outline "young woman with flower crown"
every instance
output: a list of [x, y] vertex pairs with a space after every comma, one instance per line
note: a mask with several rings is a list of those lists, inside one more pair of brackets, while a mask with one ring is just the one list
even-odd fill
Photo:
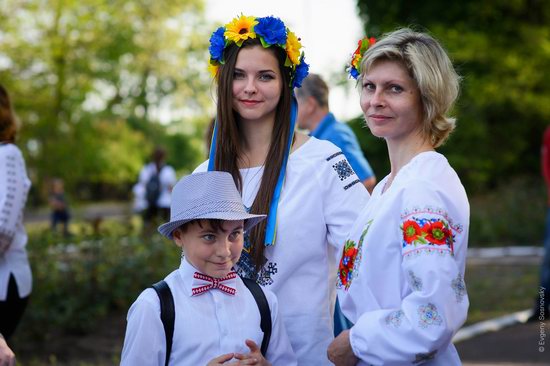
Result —
[[352, 61], [351, 74], [359, 77], [361, 88], [361, 105], [367, 124], [373, 135], [386, 140], [392, 171], [376, 186], [368, 203], [353, 226], [341, 256], [337, 286], [342, 312], [355, 324], [352, 328], [341, 333], [328, 348], [329, 358], [337, 365], [402, 365], [406, 364], [461, 365], [460, 360], [451, 339], [466, 319], [469, 304], [464, 282], [465, 259], [468, 241], [469, 207], [467, 196], [459, 178], [444, 156], [434, 150], [444, 142], [455, 127], [455, 120], [446, 116], [458, 95], [459, 79], [446, 53], [437, 41], [427, 34], [401, 29], [387, 35], [378, 42], [367, 38], [361, 41]]
[[368, 199], [368, 193], [353, 171], [340, 150], [330, 142], [315, 139], [294, 131], [297, 107], [293, 92], [307, 74], [309, 66], [305, 63], [300, 40], [276, 17], [249, 17], [242, 15], [213, 33], [210, 42], [210, 66], [217, 84], [217, 114], [209, 160], [198, 167], [196, 171], [221, 170], [231, 173], [251, 213], [268, 212], [268, 219], [248, 233], [243, 254], [236, 267], [237, 272], [243, 276], [256, 279], [259, 284], [271, 290], [278, 296], [281, 314], [300, 365], [330, 365], [325, 352], [333, 337], [334, 284], [337, 256], [347, 231]]

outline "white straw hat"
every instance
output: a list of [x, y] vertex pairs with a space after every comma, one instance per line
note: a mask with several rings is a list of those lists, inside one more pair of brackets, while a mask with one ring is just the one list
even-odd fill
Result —
[[172, 233], [175, 229], [192, 220], [199, 219], [245, 220], [244, 227], [245, 231], [249, 230], [266, 217], [267, 215], [249, 214], [246, 210], [232, 177], [228, 172], [211, 171], [192, 174], [181, 179], [174, 187], [171, 194], [170, 221], [159, 226], [158, 231], [167, 238], [172, 239]]

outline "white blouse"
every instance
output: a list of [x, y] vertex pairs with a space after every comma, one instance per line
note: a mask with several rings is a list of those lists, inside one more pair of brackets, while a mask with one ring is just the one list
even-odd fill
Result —
[[[183, 258], [180, 267], [165, 278], [174, 298], [175, 320], [173, 340], [170, 361], [170, 365], [205, 365], [213, 359], [224, 354], [236, 352], [241, 353], [250, 353], [244, 341], [251, 338], [260, 348], [263, 336], [260, 326], [261, 317], [258, 306], [252, 294], [239, 277], [236, 278], [236, 294], [232, 296], [216, 289], [197, 296], [192, 296], [193, 273], [197, 270]], [[156, 291], [150, 288], [143, 291], [130, 308], [127, 318], [127, 325], [120, 365], [161, 366], [165, 365], [166, 345], [165, 333], [160, 317], [160, 303]], [[271, 311], [272, 331], [266, 357], [274, 366], [292, 366], [297, 365], [295, 356], [278, 313], [278, 304], [275, 295], [269, 291], [264, 290]]]
[[[333, 318], [335, 295], [336, 268], [338, 257], [347, 234], [359, 212], [367, 204], [369, 193], [361, 183], [339, 148], [330, 142], [316, 139], [312, 137], [289, 156], [286, 175], [278, 207], [276, 241], [274, 245], [267, 247], [265, 251], [266, 262], [257, 279], [258, 283], [274, 292], [278, 297], [282, 316], [293, 348], [297, 355], [299, 364], [316, 366], [331, 365], [326, 354], [328, 346], [333, 338]], [[264, 167], [241, 169], [243, 181], [243, 200], [247, 208], [251, 206], [259, 188]], [[203, 171], [207, 169], [206, 161], [195, 171]]]
[[23, 214], [26, 201], [31, 182], [27, 176], [24, 159], [18, 147], [13, 144], [0, 144], [0, 238], [4, 243], [11, 242], [6, 252], [0, 255], [0, 301], [6, 301], [10, 273], [14, 275], [20, 297], [27, 297], [32, 292], [32, 275], [26, 250], [27, 236], [23, 223]]
[[466, 319], [469, 303], [464, 281], [465, 262], [468, 241], [469, 205], [465, 191], [457, 175], [443, 155], [435, 152], [426, 152], [418, 155], [402, 168], [387, 191], [382, 193], [387, 177], [377, 185], [368, 204], [354, 225], [344, 249], [340, 263], [337, 283], [339, 300], [344, 314], [355, 324], [350, 331], [350, 340], [355, 355], [360, 358], [359, 365], [396, 365], [407, 364], [460, 365], [460, 360], [451, 339]]

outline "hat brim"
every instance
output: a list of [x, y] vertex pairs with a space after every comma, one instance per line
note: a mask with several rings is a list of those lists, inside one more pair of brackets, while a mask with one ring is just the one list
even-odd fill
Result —
[[266, 215], [253, 214], [234, 212], [212, 212], [206, 215], [201, 215], [201, 217], [183, 218], [168, 222], [163, 224], [158, 227], [158, 232], [167, 238], [172, 240], [173, 238], [172, 234], [175, 229], [188, 222], [193, 220], [210, 219], [216, 219], [230, 221], [244, 220], [244, 230], [248, 231], [260, 222], [266, 218]]

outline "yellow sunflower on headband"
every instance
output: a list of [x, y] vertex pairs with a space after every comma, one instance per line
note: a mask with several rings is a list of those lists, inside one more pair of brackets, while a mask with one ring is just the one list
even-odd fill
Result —
[[287, 29], [287, 34], [288, 36], [286, 46], [286, 50], [288, 57], [293, 64], [296, 65], [300, 64], [300, 50], [302, 46], [300, 40], [292, 31], [288, 30]]
[[254, 16], [244, 16], [243, 14], [238, 18], [234, 18], [230, 23], [226, 25], [226, 29], [224, 35], [228, 40], [234, 42], [240, 47], [244, 41], [250, 38], [255, 39], [256, 35], [254, 31], [254, 26], [259, 23]]

